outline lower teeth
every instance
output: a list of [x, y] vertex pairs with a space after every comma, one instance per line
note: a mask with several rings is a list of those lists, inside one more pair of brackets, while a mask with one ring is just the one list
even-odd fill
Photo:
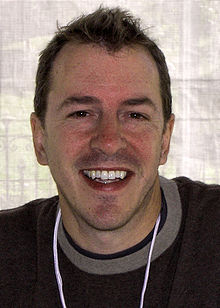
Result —
[[95, 179], [95, 181], [103, 184], [108, 184], [120, 181], [119, 179], [111, 180], [107, 180]]

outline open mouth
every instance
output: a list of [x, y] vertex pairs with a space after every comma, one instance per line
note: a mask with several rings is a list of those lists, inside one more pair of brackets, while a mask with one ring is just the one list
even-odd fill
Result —
[[123, 171], [115, 170], [117, 171], [110, 170], [112, 171], [102, 170], [83, 170], [83, 172], [88, 178], [98, 182], [107, 184], [110, 183], [119, 181], [124, 179], [127, 175], [127, 171]]
[[128, 182], [132, 174], [132, 172], [131, 171], [123, 170], [82, 170], [82, 174], [88, 185], [89, 184], [92, 188], [100, 190], [117, 190], [125, 186]]

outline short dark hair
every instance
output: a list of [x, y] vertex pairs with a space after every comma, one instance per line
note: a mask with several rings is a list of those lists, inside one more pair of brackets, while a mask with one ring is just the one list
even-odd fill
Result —
[[96, 44], [104, 48], [110, 52], [116, 52], [125, 46], [142, 46], [149, 52], [155, 61], [159, 73], [160, 83], [160, 89], [163, 107], [164, 124], [166, 124], [172, 112], [172, 99], [170, 87], [170, 79], [164, 55], [155, 43], [146, 35], [145, 31], [140, 28], [140, 19], [135, 19], [129, 12], [117, 7], [112, 9], [100, 7], [96, 11], [88, 15], [83, 15], [72, 21], [66, 26], [58, 28], [58, 31], [46, 47], [40, 54], [39, 63], [36, 78], [36, 84], [34, 102], [34, 109], [36, 114], [41, 121], [43, 126], [47, 107], [47, 98], [50, 87], [51, 72], [53, 63], [57, 55], [64, 45], [70, 42], [81, 44]]

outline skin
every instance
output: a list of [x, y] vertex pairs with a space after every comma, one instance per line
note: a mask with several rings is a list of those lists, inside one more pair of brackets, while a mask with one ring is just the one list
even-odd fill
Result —
[[[158, 167], [166, 162], [169, 149], [170, 140], [174, 123], [174, 116], [172, 115], [163, 132], [164, 124], [159, 84], [159, 77], [155, 62], [149, 54], [140, 47], [131, 48], [125, 47], [118, 52], [110, 54], [103, 48], [93, 45], [75, 45], [68, 43], [59, 53], [54, 63], [52, 71], [52, 80], [48, 98], [48, 103], [44, 129], [35, 114], [31, 114], [31, 123], [36, 156], [40, 164], [49, 166], [52, 175], [57, 185], [63, 222], [66, 229], [75, 242], [83, 248], [92, 252], [105, 254], [118, 252], [133, 246], [143, 239], [153, 228], [161, 208], [161, 197], [158, 174]], [[112, 187], [104, 185], [102, 190], [90, 187], [82, 174], [82, 169], [121, 170], [129, 170], [132, 175], [124, 187]], [[69, 98], [74, 96], [81, 99], [76, 101]], [[89, 100], [83, 97], [88, 96]]]

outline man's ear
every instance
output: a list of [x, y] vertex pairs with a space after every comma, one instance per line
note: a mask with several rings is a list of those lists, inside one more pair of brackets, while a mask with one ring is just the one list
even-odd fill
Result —
[[48, 165], [47, 154], [46, 156], [45, 145], [45, 138], [46, 138], [45, 134], [45, 130], [42, 126], [41, 122], [34, 112], [32, 113], [30, 117], [30, 121], [31, 125], [32, 133], [33, 140], [35, 152], [37, 159], [38, 163], [42, 165]]
[[162, 165], [166, 163], [169, 151], [170, 146], [170, 142], [173, 130], [175, 119], [175, 118], [174, 114], [171, 114], [170, 118], [165, 125], [165, 129], [163, 133], [162, 140], [161, 156], [160, 159], [160, 165]]

